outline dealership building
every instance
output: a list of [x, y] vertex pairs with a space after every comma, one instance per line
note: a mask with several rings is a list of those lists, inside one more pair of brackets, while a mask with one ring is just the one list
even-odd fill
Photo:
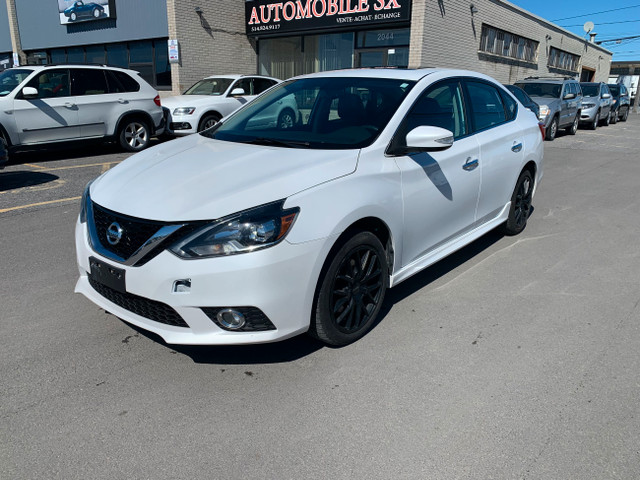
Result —
[[444, 67], [470, 69], [491, 75], [503, 83], [511, 83], [530, 76], [568, 76], [584, 81], [608, 81], [612, 53], [599, 45], [572, 33], [509, 2], [500, 0], [176, 0], [7, 0], [0, 7], [0, 69], [27, 64], [102, 63], [134, 69], [160, 91], [179, 93], [203, 77], [215, 74], [264, 74], [284, 79], [299, 74], [355, 67]]

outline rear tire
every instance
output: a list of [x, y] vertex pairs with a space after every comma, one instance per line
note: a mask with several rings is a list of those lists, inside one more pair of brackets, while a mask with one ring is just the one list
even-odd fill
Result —
[[363, 337], [375, 323], [383, 302], [388, 283], [388, 272], [387, 255], [378, 237], [370, 232], [358, 232], [352, 237], [344, 242], [332, 256], [328, 257], [323, 274], [320, 279], [309, 333], [325, 343], [336, 346], [345, 346]]
[[516, 235], [522, 232], [525, 228], [531, 209], [532, 196], [534, 184], [532, 176], [529, 170], [525, 170], [520, 174], [511, 198], [511, 204], [507, 221], [500, 226], [500, 231], [504, 234], [510, 236]]
[[137, 152], [143, 150], [149, 145], [150, 139], [150, 131], [149, 127], [145, 121], [140, 119], [128, 119], [123, 122], [118, 135], [119, 143], [124, 150], [131, 152]]
[[566, 129], [566, 132], [570, 135], [575, 135], [578, 129], [579, 120], [580, 114], [580, 112], [578, 112], [571, 126]]

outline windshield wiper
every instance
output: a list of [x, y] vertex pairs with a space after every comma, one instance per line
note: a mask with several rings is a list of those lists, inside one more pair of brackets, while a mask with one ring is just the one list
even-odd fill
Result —
[[254, 139], [242, 142], [243, 143], [253, 144], [260, 145], [267, 145], [280, 146], [290, 148], [301, 148], [299, 147], [310, 148], [310, 142], [292, 141], [287, 141], [269, 138], [263, 137], [256, 137]]

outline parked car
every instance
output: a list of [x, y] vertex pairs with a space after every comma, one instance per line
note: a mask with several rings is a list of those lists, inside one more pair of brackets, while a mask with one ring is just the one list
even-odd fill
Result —
[[[168, 97], [162, 100], [168, 116], [168, 133], [177, 136], [182, 136], [195, 133], [211, 127], [217, 123], [220, 119], [234, 111], [266, 90], [280, 82], [277, 78], [260, 76], [225, 75], [207, 77], [186, 90], [183, 95]], [[299, 115], [295, 99], [287, 98], [279, 105], [274, 105], [272, 111], [264, 112], [263, 121], [278, 122], [282, 128], [291, 128], [297, 120]]]
[[[170, 344], [239, 344], [269, 342], [308, 332], [328, 344], [343, 345], [361, 338], [376, 322], [387, 290], [495, 228], [510, 236], [524, 230], [543, 168], [543, 140], [537, 119], [492, 78], [475, 72], [441, 69], [398, 70], [358, 69], [311, 74], [281, 83], [205, 131], [161, 145], [131, 157], [99, 177], [85, 189], [75, 235], [80, 276], [75, 290], [123, 320], [156, 333]], [[311, 107], [291, 129], [275, 125], [250, 126], [253, 120], [290, 95]]]
[[8, 152], [6, 148], [5, 142], [3, 138], [0, 138], [0, 169], [3, 169], [8, 161]]
[[530, 110], [539, 118], [540, 114], [540, 109], [538, 104], [530, 98], [528, 94], [523, 90], [519, 87], [515, 85], [510, 85], [506, 84], [505, 86], [524, 106]]
[[630, 101], [628, 89], [624, 84], [607, 84], [612, 97], [612, 106], [611, 123], [615, 123], [619, 120], [625, 122], [628, 117], [630, 106]]
[[91, 139], [116, 139], [126, 151], [140, 151], [148, 146], [151, 136], [161, 134], [164, 130], [164, 118], [158, 92], [139, 76], [137, 72], [113, 67], [78, 65], [58, 65], [54, 66], [28, 66], [9, 69], [0, 73], [0, 134], [5, 138], [10, 151], [33, 145]]
[[587, 124], [589, 128], [595, 130], [599, 124], [609, 125], [612, 113], [612, 99], [607, 84], [600, 82], [580, 82], [583, 93], [583, 107], [581, 115], [581, 123]]
[[554, 141], [559, 128], [564, 128], [569, 135], [574, 135], [577, 131], [582, 109], [582, 92], [579, 84], [576, 80], [566, 77], [531, 77], [517, 82], [514, 84], [522, 89], [539, 105], [540, 111], [539, 119], [543, 122], [545, 129], [545, 140]]
[[64, 15], [71, 21], [75, 21], [84, 18], [100, 18], [104, 13], [104, 8], [102, 5], [90, 2], [88, 3], [78, 0], [71, 6], [64, 10]]

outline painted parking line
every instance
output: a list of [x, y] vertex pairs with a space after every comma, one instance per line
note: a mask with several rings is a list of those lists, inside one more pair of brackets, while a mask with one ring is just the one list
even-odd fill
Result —
[[121, 161], [114, 161], [110, 162], [106, 162], [90, 164], [76, 165], [48, 168], [43, 169], [42, 171], [55, 171], [73, 169], [82, 168], [95, 167], [99, 166], [103, 168], [107, 167], [107, 171], [112, 166], [121, 163]]
[[71, 197], [67, 198], [48, 201], [35, 203], [24, 205], [0, 209], [0, 213], [4, 213], [12, 211], [40, 206], [58, 203], [65, 202], [76, 201], [81, 199], [81, 195], [76, 197]]
[[29, 164], [26, 163], [23, 165], [28, 166], [34, 168], [40, 169], [44, 169], [47, 167], [39, 166], [41, 165]]

